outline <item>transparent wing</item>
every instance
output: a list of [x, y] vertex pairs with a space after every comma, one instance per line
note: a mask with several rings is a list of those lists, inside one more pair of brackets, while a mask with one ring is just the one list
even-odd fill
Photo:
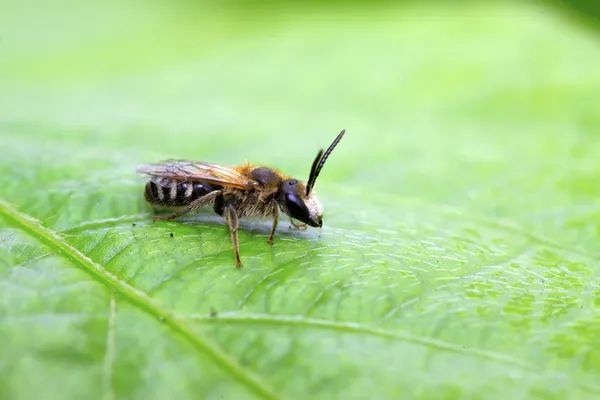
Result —
[[199, 181], [207, 182], [213, 184], [246, 190], [255, 189], [262, 189], [262, 185], [258, 182], [238, 172], [234, 166], [224, 166], [203, 162], [183, 160], [169, 160], [161, 163], [151, 164], [145, 164], [138, 167], [137, 172], [142, 175], [152, 178], [165, 178], [175, 181], [184, 181], [188, 182]]

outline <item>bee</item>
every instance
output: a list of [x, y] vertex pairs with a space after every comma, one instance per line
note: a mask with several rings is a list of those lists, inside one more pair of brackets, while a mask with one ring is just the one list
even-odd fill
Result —
[[[298, 228], [315, 227], [323, 227], [323, 210], [313, 190], [316, 181], [327, 159], [345, 134], [343, 129], [325, 152], [321, 148], [311, 166], [309, 177], [306, 183], [286, 175], [275, 169], [248, 163], [232, 166], [224, 166], [200, 161], [178, 160], [168, 160], [164, 162], [139, 166], [136, 172], [150, 179], [145, 186], [144, 198], [149, 204], [180, 208], [167, 217], [155, 216], [154, 220], [171, 220], [190, 212], [211, 205], [215, 213], [224, 218], [230, 229], [237, 267], [243, 267], [239, 251], [238, 230], [240, 218], [251, 219], [271, 217], [273, 222], [271, 232], [267, 243], [272, 245], [279, 218], [279, 210], [290, 217], [291, 223]], [[299, 221], [303, 224], [295, 224], [294, 220]]]

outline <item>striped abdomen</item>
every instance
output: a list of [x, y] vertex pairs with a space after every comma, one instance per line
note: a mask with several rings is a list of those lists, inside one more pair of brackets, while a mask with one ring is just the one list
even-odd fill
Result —
[[165, 180], [160, 182], [149, 181], [145, 187], [145, 199], [150, 203], [159, 205], [176, 207], [189, 205], [193, 201], [215, 190], [222, 189], [219, 186], [204, 182], [177, 182]]

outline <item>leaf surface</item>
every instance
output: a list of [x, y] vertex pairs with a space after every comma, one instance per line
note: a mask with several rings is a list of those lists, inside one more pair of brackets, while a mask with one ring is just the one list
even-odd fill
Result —
[[[351, 6], [340, 11], [321, 6], [268, 10], [197, 9], [190, 5], [125, 5], [81, 2], [66, 15], [45, 4], [32, 16], [24, 3], [10, 2], [2, 16], [0, 96], [0, 399], [129, 398], [299, 398], [532, 399], [596, 398], [600, 393], [600, 290], [600, 204], [597, 94], [600, 89], [600, 50], [596, 37], [567, 18], [540, 6], [492, 3], [455, 6]], [[236, 270], [227, 226], [208, 211], [169, 222], [152, 222], [152, 209], [142, 201], [144, 181], [135, 174], [136, 165], [168, 158], [188, 158], [227, 165], [250, 160], [306, 180], [316, 150], [327, 146], [343, 127], [349, 132], [329, 159], [315, 187], [326, 209], [323, 230], [295, 231], [283, 217], [273, 247], [267, 245], [270, 221], [243, 221], [240, 238], [244, 269]]]

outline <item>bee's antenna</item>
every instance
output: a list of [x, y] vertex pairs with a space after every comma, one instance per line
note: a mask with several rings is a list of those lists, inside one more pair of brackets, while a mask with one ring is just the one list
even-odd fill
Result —
[[340, 133], [325, 152], [321, 148], [319, 151], [312, 165], [309, 177], [306, 188], [306, 196], [310, 195], [310, 194], [318, 176], [326, 161], [329, 156], [333, 150], [341, 140], [345, 133], [345, 129], [340, 132]]

